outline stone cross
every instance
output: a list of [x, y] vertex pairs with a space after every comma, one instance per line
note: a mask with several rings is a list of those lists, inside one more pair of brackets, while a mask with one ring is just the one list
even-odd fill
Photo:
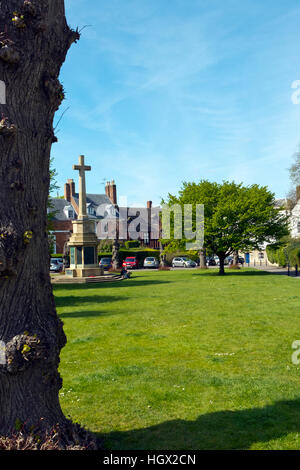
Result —
[[85, 166], [84, 163], [84, 158], [86, 158], [82, 155], [80, 156], [79, 157], [79, 165], [75, 165], [73, 166], [73, 170], [78, 170], [79, 172], [79, 210], [78, 219], [83, 219], [87, 217], [86, 204], [86, 188], [85, 175], [85, 171], [91, 171], [91, 167], [89, 166]]

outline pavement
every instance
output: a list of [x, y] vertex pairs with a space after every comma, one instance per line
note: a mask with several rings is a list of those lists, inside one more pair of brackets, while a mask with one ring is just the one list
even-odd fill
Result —
[[[295, 276], [296, 272], [294, 268], [289, 268], [291, 269], [280, 267], [274, 266], [258, 265], [254, 266], [254, 265], [248, 267], [250, 267], [259, 270], [260, 270], [274, 274], [284, 275], [289, 276], [295, 278], [299, 278], [300, 280], [300, 268], [298, 271], [298, 276]], [[249, 266], [244, 266], [247, 267]]]

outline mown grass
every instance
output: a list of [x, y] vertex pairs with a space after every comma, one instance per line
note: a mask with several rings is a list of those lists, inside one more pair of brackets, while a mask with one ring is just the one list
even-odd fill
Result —
[[292, 342], [300, 337], [300, 280], [245, 269], [220, 278], [215, 270], [203, 271], [197, 270], [135, 273], [133, 279], [120, 282], [81, 286], [55, 285], [54, 290], [59, 314], [65, 325], [68, 342], [62, 352], [60, 371], [65, 382], [60, 397], [64, 412], [91, 430], [104, 436], [106, 449], [300, 449], [300, 367], [292, 364]]

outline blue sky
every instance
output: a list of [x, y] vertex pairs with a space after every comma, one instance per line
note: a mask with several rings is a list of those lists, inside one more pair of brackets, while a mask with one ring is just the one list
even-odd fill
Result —
[[62, 194], [65, 179], [79, 177], [71, 168], [81, 154], [86, 155], [86, 162], [92, 166], [92, 172], [87, 175], [87, 188], [89, 193], [100, 193], [104, 191], [103, 179], [116, 179], [119, 196], [126, 196], [130, 205], [144, 205], [148, 199], [157, 203], [169, 193], [177, 193], [183, 181], [197, 181], [204, 178], [213, 181], [233, 180], [247, 184], [256, 183], [267, 186], [279, 197], [284, 197], [289, 189], [288, 168], [300, 141], [300, 106], [292, 103], [292, 83], [300, 78], [300, 6], [298, 1], [264, 0], [65, 0], [68, 23], [73, 27], [91, 25], [82, 31], [82, 38], [77, 45], [73, 45], [60, 75], [68, 96], [56, 116], [56, 123], [65, 108], [70, 107], [58, 127], [59, 142], [53, 145], [52, 154]]

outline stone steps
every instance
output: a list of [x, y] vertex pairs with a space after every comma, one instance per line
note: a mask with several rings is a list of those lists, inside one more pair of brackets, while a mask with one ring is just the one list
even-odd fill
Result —
[[95, 283], [110, 282], [114, 282], [124, 280], [118, 275], [111, 275], [101, 276], [82, 278], [71, 278], [67, 276], [62, 275], [60, 276], [51, 277], [51, 282], [54, 284], [86, 284]]

